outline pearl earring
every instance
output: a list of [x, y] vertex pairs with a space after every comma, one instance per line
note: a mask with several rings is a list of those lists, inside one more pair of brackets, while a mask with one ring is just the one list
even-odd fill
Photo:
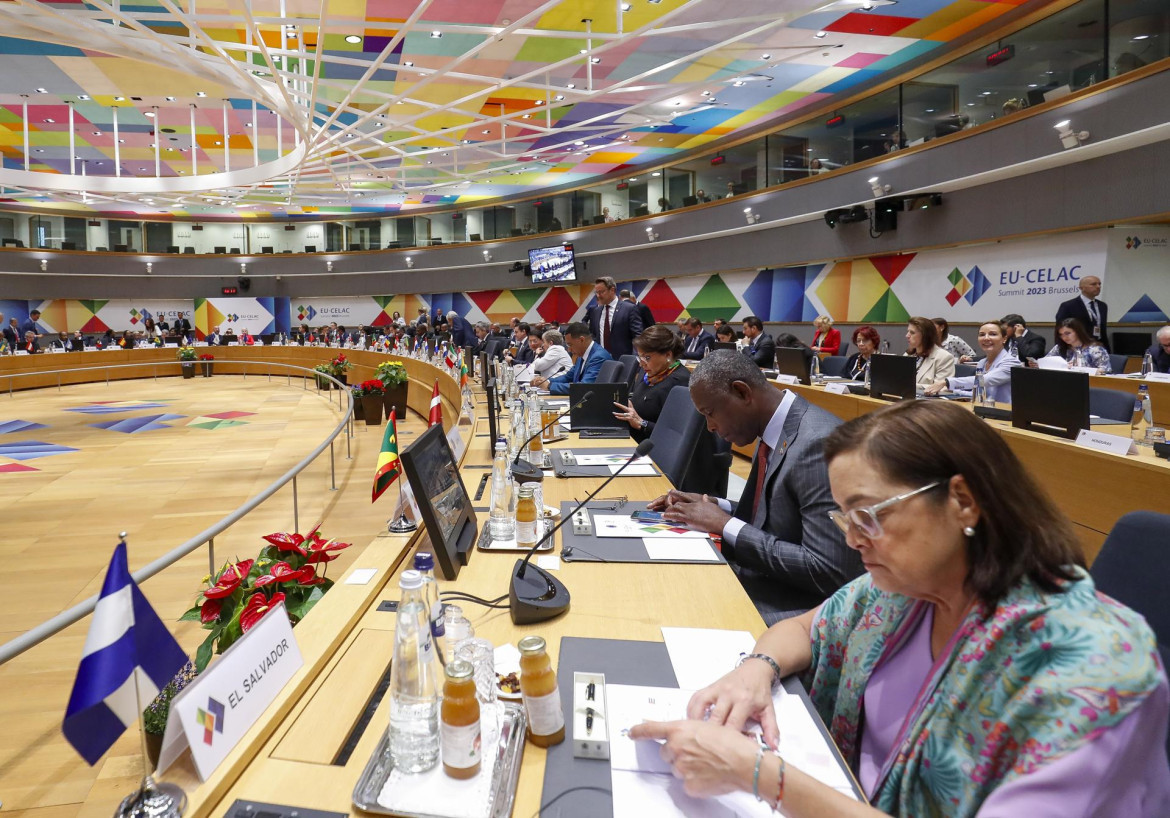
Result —
[[966, 537], [970, 538], [974, 536], [976, 532], [972, 526], [967, 526], [963, 528], [963, 533]]

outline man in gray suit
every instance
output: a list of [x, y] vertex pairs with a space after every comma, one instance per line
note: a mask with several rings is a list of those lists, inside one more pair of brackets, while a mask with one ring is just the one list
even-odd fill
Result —
[[823, 439], [842, 421], [791, 392], [774, 389], [750, 358], [729, 350], [714, 350], [695, 368], [689, 384], [693, 403], [706, 420], [708, 429], [734, 444], [744, 446], [760, 439], [745, 490], [738, 504], [674, 490], [650, 503], [651, 510], [664, 510], [666, 519], [706, 531], [723, 532], [722, 552], [768, 625], [811, 609], [864, 571], [859, 555], [849, 547], [827, 513], [835, 508], [823, 454]]

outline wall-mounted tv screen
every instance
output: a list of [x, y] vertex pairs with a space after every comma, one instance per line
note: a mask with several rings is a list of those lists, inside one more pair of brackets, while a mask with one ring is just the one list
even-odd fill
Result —
[[534, 284], [553, 282], [570, 282], [577, 281], [574, 252], [572, 244], [565, 243], [561, 245], [546, 248], [528, 249], [529, 265], [532, 271], [532, 280]]

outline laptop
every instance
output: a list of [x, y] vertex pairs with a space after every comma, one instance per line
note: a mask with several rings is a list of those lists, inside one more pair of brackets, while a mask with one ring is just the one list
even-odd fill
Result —
[[630, 425], [613, 417], [613, 402], [628, 403], [630, 389], [626, 383], [569, 383], [570, 423], [570, 430], [579, 433], [582, 437], [623, 439], [629, 437]]
[[780, 347], [775, 350], [775, 366], [777, 373], [795, 377], [800, 384], [811, 385], [810, 372], [810, 363], [811, 359], [803, 348]]

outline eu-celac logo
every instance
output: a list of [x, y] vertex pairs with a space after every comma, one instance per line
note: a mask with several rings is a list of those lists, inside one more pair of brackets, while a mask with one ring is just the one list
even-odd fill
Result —
[[222, 734], [225, 711], [224, 705], [213, 698], [209, 697], [208, 701], [207, 710], [197, 708], [196, 720], [198, 724], [204, 728], [204, 743], [210, 746], [213, 742], [213, 734], [218, 733]]
[[1141, 246], [1142, 242], [1137, 236], [1126, 236], [1126, 249], [1136, 249]]
[[312, 320], [318, 312], [310, 306], [298, 305], [297, 310], [298, 320], [302, 322]]
[[130, 323], [133, 325], [137, 323], [145, 318], [144, 314], [139, 312], [137, 309], [131, 308], [129, 312], [130, 316]]
[[975, 265], [965, 276], [958, 268], [954, 268], [947, 276], [947, 280], [952, 284], [952, 288], [945, 297], [949, 304], [953, 306], [961, 299], [965, 299], [970, 305], [974, 305], [987, 291], [990, 287], [990, 281], [982, 272], [979, 267]]
[[235, 322], [239, 320], [239, 314], [225, 314], [225, 319], [230, 322]]

